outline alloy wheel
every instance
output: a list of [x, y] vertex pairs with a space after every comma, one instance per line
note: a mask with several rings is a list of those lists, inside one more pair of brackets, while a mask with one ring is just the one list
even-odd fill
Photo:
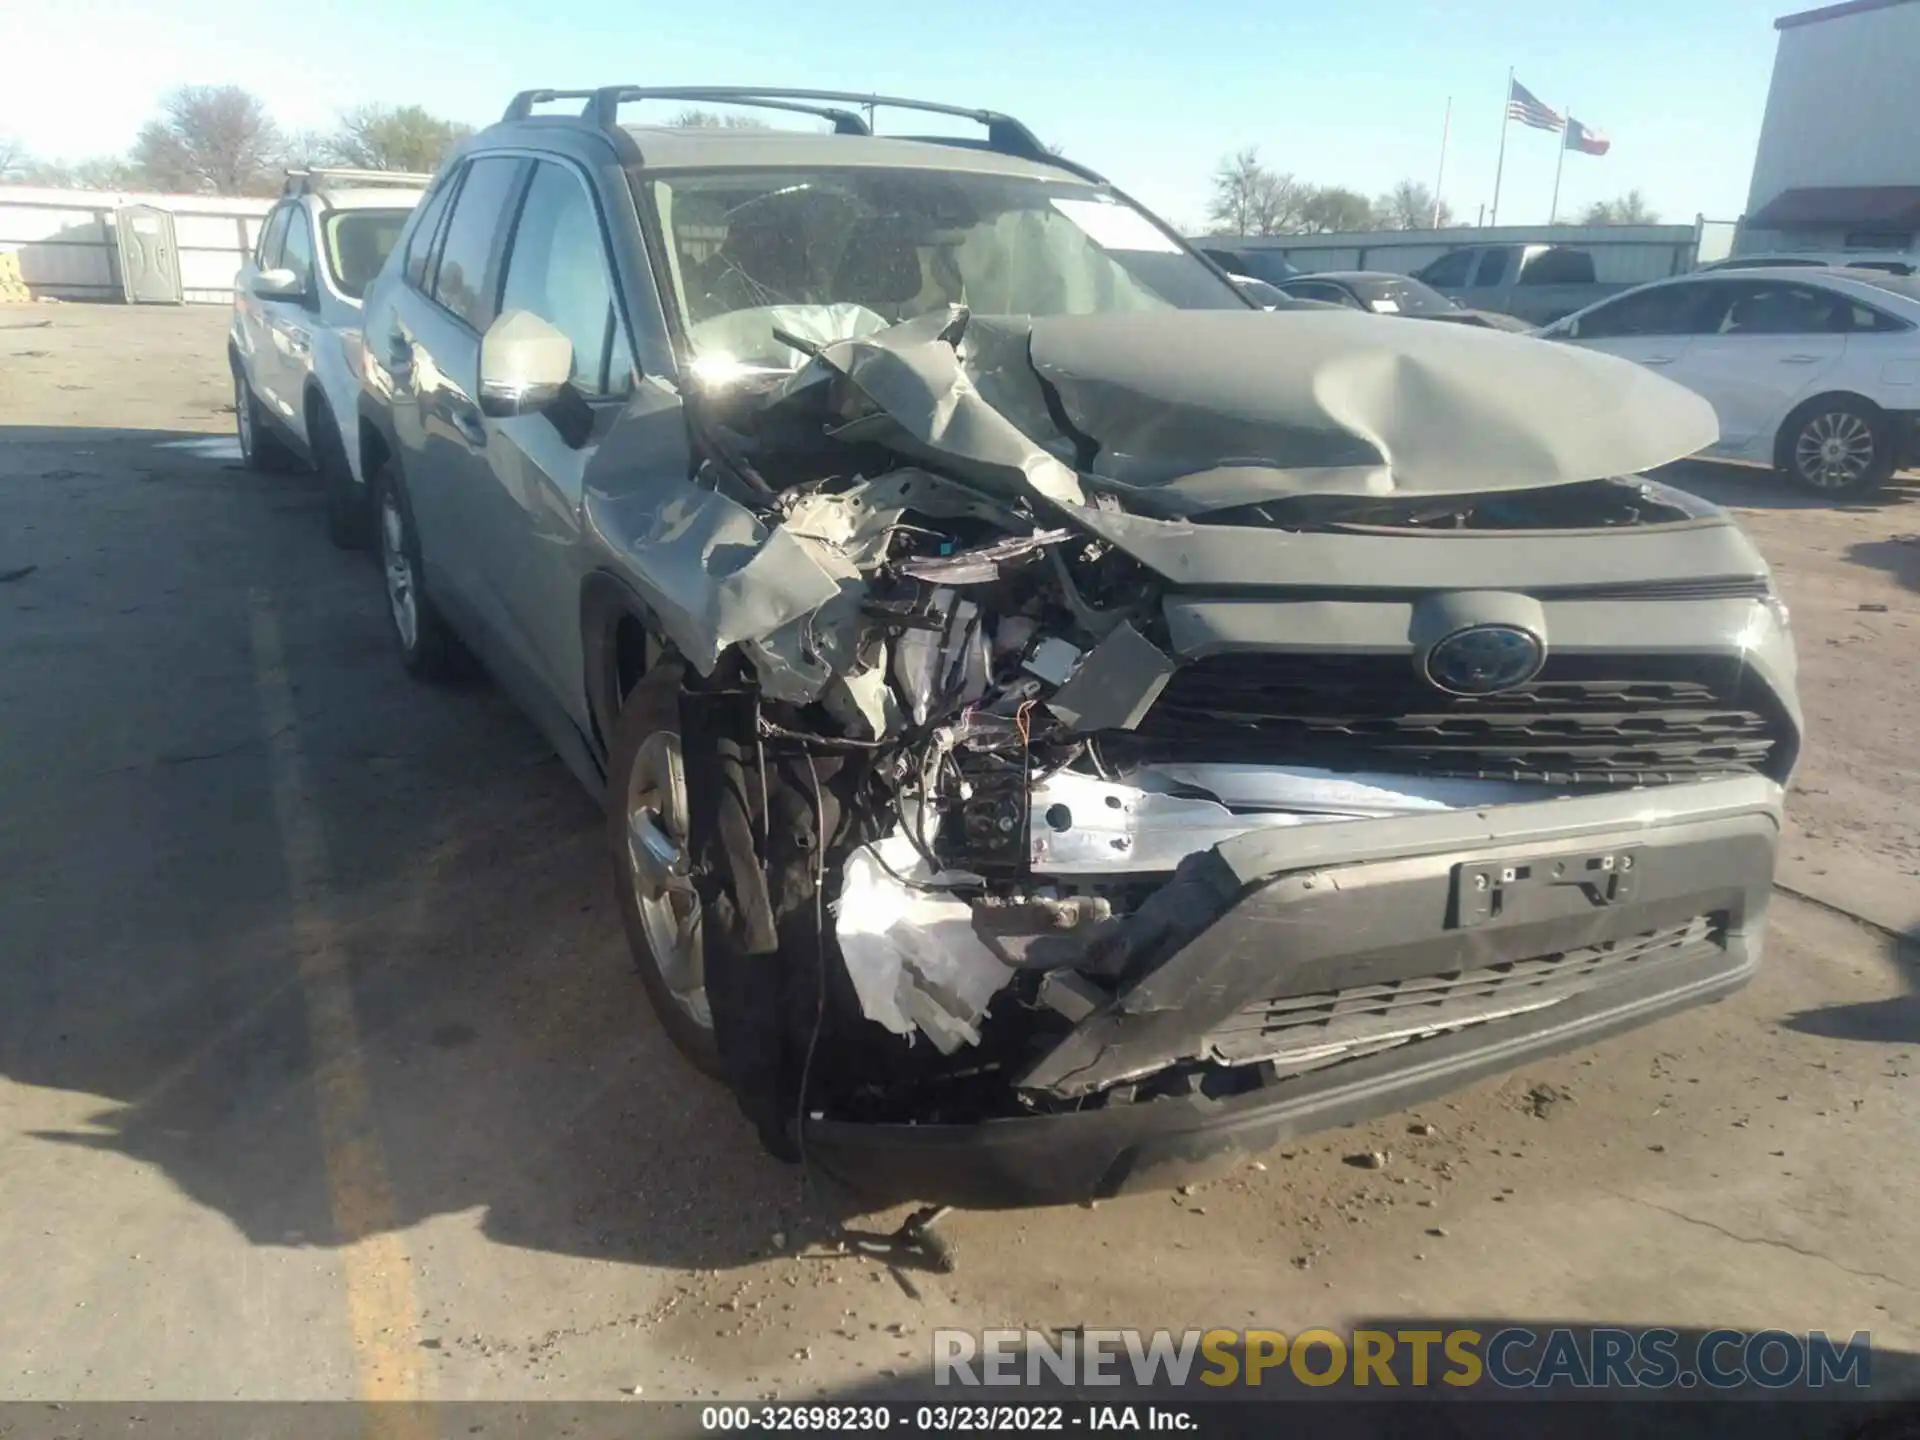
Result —
[[415, 648], [419, 634], [417, 585], [406, 542], [405, 520], [394, 494], [389, 490], [382, 495], [380, 522], [380, 555], [393, 620], [404, 648], [409, 651]]
[[1802, 428], [1795, 442], [1795, 466], [1808, 484], [1821, 490], [1846, 490], [1860, 485], [1870, 472], [1876, 458], [1876, 444], [1872, 428], [1864, 417], [1850, 410], [1836, 410], [1812, 416]]
[[699, 898], [693, 883], [686, 850], [689, 809], [680, 736], [662, 729], [648, 736], [638, 748], [628, 775], [625, 810], [629, 872], [649, 959], [676, 1005], [702, 1030], [711, 1030], [713, 1021], [704, 983], [704, 952]]

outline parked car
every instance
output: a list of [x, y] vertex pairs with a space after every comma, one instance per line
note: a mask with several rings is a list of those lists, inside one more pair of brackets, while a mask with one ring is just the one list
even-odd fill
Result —
[[1303, 273], [1276, 250], [1254, 247], [1236, 248], [1204, 243], [1196, 246], [1199, 252], [1230, 273], [1247, 276], [1272, 285]]
[[[526, 92], [450, 157], [368, 296], [360, 442], [378, 503], [380, 561], [401, 663], [429, 679], [478, 656], [603, 802], [621, 915], [653, 1009], [688, 1061], [729, 1085], [769, 1148], [883, 1193], [984, 1204], [1053, 1202], [1171, 1183], [1305, 1129], [1352, 1121], [1730, 992], [1753, 972], [1799, 728], [1790, 637], [1763, 560], [1723, 511], [1634, 474], [1711, 440], [1708, 406], [1635, 365], [1526, 337], [1323, 310], [1263, 315], [1166, 226], [1007, 115], [822, 90], [616, 89]], [[632, 101], [814, 110], [834, 134], [630, 127], [621, 108]], [[985, 143], [871, 136], [866, 107], [971, 118]]]
[[1389, 272], [1351, 271], [1318, 273], [1282, 282], [1276, 290], [1295, 299], [1316, 301], [1379, 314], [1431, 320], [1519, 332], [1531, 331], [1534, 326], [1513, 316], [1468, 309], [1414, 278]]
[[1536, 325], [1548, 323], [1589, 304], [1607, 292], [1599, 287], [1594, 254], [1583, 247], [1545, 244], [1496, 243], [1460, 246], [1414, 272], [1414, 278], [1472, 309], [1514, 315]]
[[228, 353], [233, 382], [236, 426], [243, 459], [252, 469], [275, 470], [309, 464], [321, 474], [326, 493], [329, 536], [345, 549], [361, 542], [368, 513], [357, 445], [343, 438], [355, 434], [360, 386], [360, 317], [363, 291], [378, 273], [430, 177], [399, 172], [313, 169], [289, 171], [282, 198], [262, 224], [258, 245], [237, 275]]
[[1720, 260], [1698, 267], [1697, 274], [1735, 269], [1778, 268], [1833, 268], [1873, 271], [1900, 276], [1911, 276], [1920, 271], [1920, 256], [1899, 252], [1827, 251], [1745, 255]]
[[1800, 487], [1838, 498], [1870, 493], [1915, 456], [1915, 421], [1920, 410], [1920, 280], [1871, 271], [1812, 268], [1763, 275], [1739, 269], [1705, 271], [1651, 284], [1588, 308], [1540, 333], [1630, 359], [1696, 391], [1713, 405], [1721, 433], [1706, 455], [1771, 466]]
[[1338, 308], [1327, 303], [1295, 297], [1264, 281], [1245, 275], [1229, 274], [1229, 278], [1247, 300], [1265, 310], [1277, 311]]

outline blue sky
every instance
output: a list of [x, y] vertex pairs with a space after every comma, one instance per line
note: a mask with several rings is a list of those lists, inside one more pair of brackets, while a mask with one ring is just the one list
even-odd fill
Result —
[[[977, 0], [970, 6], [914, 0], [845, 0], [834, 6], [748, 0], [657, 7], [632, 0], [306, 0], [277, 7], [237, 0], [9, 0], [8, 57], [0, 63], [0, 128], [38, 153], [70, 159], [124, 148], [165, 91], [182, 83], [240, 83], [258, 92], [289, 128], [325, 128], [339, 110], [365, 101], [412, 102], [472, 123], [488, 122], [518, 87], [612, 83], [776, 83], [905, 93], [1007, 110], [1180, 225], [1203, 219], [1210, 172], [1222, 155], [1247, 144], [1300, 179], [1379, 192], [1404, 175], [1433, 183], [1448, 98], [1454, 115], [1443, 194], [1464, 219], [1491, 200], [1507, 67], [1540, 98], [1610, 135], [1607, 157], [1567, 156], [1562, 212], [1639, 186], [1666, 219], [1735, 218], [1742, 208], [1771, 69], [1776, 15], [1798, 7], [1755, 0], [1220, 0], [1194, 7], [1142, 0]], [[1556, 159], [1555, 136], [1512, 127], [1500, 211], [1511, 224], [1545, 221]]]

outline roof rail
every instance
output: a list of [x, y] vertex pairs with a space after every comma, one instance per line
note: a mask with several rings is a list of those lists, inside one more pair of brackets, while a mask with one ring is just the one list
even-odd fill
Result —
[[[1025, 124], [1001, 112], [870, 93], [778, 87], [646, 87], [610, 86], [594, 91], [583, 114], [605, 128], [616, 126], [619, 105], [627, 101], [651, 99], [730, 104], [811, 113], [833, 120], [837, 134], [869, 134], [872, 128], [854, 112], [865, 110], [870, 117], [877, 108], [902, 109], [953, 116], [974, 121], [986, 129], [987, 148], [1002, 154], [1050, 163], [1058, 160]], [[824, 108], [793, 102], [827, 102], [852, 109]], [[529, 92], [557, 97], [577, 92]], [[517, 118], [509, 106], [509, 118]]]
[[[648, 87], [614, 86], [597, 89], [583, 114], [605, 127], [616, 124], [619, 105], [630, 101], [665, 99], [693, 102], [723, 103], [812, 115], [832, 121], [837, 134], [867, 136], [873, 133], [867, 121], [851, 110], [804, 103], [793, 97], [777, 97], [770, 91], [746, 91], [728, 87]], [[824, 95], [809, 98], [836, 98]]]
[[384, 186], [407, 188], [423, 188], [435, 178], [428, 173], [385, 170], [327, 167], [302, 167], [287, 169], [282, 196], [295, 196], [321, 192], [328, 188], [362, 187], [373, 188]]
[[570, 99], [590, 100], [597, 92], [591, 89], [531, 89], [519, 92], [513, 97], [502, 116], [502, 121], [514, 121], [530, 118], [535, 105]]

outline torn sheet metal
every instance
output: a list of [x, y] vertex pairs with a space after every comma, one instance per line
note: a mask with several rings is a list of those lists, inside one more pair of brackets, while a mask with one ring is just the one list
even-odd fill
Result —
[[931, 612], [943, 621], [939, 629], [911, 628], [902, 633], [893, 646], [893, 674], [916, 725], [926, 723], [933, 715], [977, 702], [984, 696], [990, 679], [990, 654], [981, 608], [971, 601], [960, 599], [953, 589], [941, 588], [933, 591]]
[[722, 653], [741, 641], [760, 640], [836, 599], [846, 585], [859, 585], [859, 571], [833, 548], [763, 523], [754, 513], [729, 498], [685, 481], [664, 481], [641, 488], [589, 494], [591, 520], [609, 546], [633, 559], [625, 574], [654, 613], [666, 638], [701, 674], [710, 674]]
[[[1076, 470], [1042, 448], [980, 394], [949, 337], [955, 327], [967, 324], [965, 311], [933, 312], [872, 336], [836, 342], [822, 349], [816, 362], [844, 376], [917, 445], [951, 462], [958, 461], [1060, 503], [1082, 503], [1084, 498]], [[795, 384], [810, 384], [808, 372], [802, 372]]]
[[1619, 358], [1524, 336], [1461, 326], [1381, 326], [1374, 317], [1334, 310], [1294, 313], [1152, 310], [1110, 314], [966, 318], [956, 353], [953, 315], [938, 313], [824, 348], [818, 361], [850, 379], [903, 433], [909, 452], [933, 456], [1063, 505], [1082, 505], [1083, 471], [1143, 515], [1178, 517], [1300, 493], [1457, 494], [1540, 487], [1634, 473], [1694, 454], [1718, 439], [1715, 413], [1699, 396]]
[[1145, 717], [1178, 666], [1129, 623], [1122, 623], [1081, 660], [1066, 683], [1047, 702], [1047, 708], [1073, 731], [1132, 730]]
[[945, 884], [951, 877], [933, 875], [906, 835], [895, 835], [854, 851], [846, 861], [835, 911], [836, 938], [864, 1015], [898, 1035], [925, 1034], [944, 1055], [980, 1041], [978, 1027], [993, 997], [1011, 981], [1015, 970], [1001, 962], [974, 933], [972, 906], [947, 892], [915, 889], [888, 874], [887, 866], [910, 881]]
[[893, 688], [888, 684], [886, 656], [883, 648], [875, 665], [851, 674], [834, 677], [825, 687], [821, 697], [822, 705], [850, 736], [862, 739], [877, 739], [896, 732], [903, 722], [903, 715]]

